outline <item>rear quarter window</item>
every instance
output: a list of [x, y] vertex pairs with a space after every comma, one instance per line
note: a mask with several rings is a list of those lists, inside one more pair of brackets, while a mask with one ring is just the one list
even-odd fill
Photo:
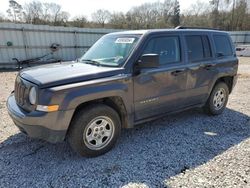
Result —
[[229, 56], [233, 55], [232, 46], [231, 48], [231, 43], [228, 37], [224, 35], [214, 35], [213, 37], [215, 45], [216, 56]]

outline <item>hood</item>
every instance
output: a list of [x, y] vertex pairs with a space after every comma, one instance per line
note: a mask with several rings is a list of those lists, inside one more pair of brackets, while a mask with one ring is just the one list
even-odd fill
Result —
[[24, 70], [20, 72], [20, 76], [25, 79], [37, 85], [41, 88], [42, 88], [61, 85], [66, 84], [74, 83], [91, 80], [101, 78], [112, 76], [123, 73], [124, 68], [112, 67], [105, 67], [88, 64], [83, 63], [71, 62], [62, 62], [64, 63], [59, 63], [47, 65], [40, 66], [32, 68], [24, 69]]

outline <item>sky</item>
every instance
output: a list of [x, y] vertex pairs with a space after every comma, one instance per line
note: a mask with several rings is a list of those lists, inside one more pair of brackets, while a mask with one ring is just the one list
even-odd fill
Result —
[[[110, 11], [110, 12], [114, 12], [114, 11], [118, 12], [122, 11], [123, 12], [127, 12], [131, 7], [140, 5], [144, 3], [150, 2], [165, 1], [163, 0], [39, 0], [42, 2], [53, 2], [61, 5], [62, 6], [62, 10], [65, 11], [69, 12], [71, 16], [71, 18], [75, 16], [84, 15], [91, 19], [91, 14], [97, 10], [100, 9], [106, 9]], [[196, 0], [179, 0], [181, 8], [181, 11], [186, 9], [192, 4], [196, 2]], [[0, 11], [1, 13], [5, 13], [8, 8], [8, 1], [10, 0], [0, 0]], [[19, 4], [23, 5], [26, 3], [33, 1], [34, 0], [16, 0]], [[198, 0], [202, 2], [204, 2], [207, 0]]]

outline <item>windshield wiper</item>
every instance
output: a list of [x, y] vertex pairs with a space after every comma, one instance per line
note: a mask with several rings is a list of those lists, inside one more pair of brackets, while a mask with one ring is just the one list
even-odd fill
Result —
[[88, 59], [81, 59], [81, 61], [86, 63], [87, 64], [91, 64], [100, 66], [102, 64], [99, 62], [94, 60]]

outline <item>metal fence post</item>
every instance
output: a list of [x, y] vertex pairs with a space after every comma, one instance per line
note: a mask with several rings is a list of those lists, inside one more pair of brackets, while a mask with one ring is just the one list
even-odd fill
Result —
[[30, 58], [29, 57], [28, 52], [28, 47], [26, 34], [25, 29], [26, 28], [22, 27], [22, 31], [23, 41], [25, 53], [26, 59]]
[[74, 31], [74, 43], [75, 51], [74, 49], [75, 53], [75, 59], [79, 58], [78, 57], [78, 53], [77, 52], [78, 48], [77, 37], [77, 31]]
[[244, 40], [243, 44], [246, 44], [247, 42], [247, 33], [245, 33], [244, 36]]

